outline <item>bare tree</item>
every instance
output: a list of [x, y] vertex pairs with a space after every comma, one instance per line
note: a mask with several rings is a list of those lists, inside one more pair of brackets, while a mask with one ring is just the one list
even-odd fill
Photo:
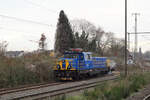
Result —
[[75, 47], [81, 48], [85, 51], [90, 51], [95, 52], [96, 50], [96, 37], [95, 39], [96, 35], [97, 29], [95, 25], [88, 21], [84, 19], [75, 19], [77, 20], [73, 20], [71, 21], [72, 29], [75, 35]]
[[[86, 20], [82, 19], [76, 19], [78, 20], [73, 20], [71, 21], [72, 29], [75, 35], [75, 41], [76, 39], [75, 44], [76, 44], [75, 47], [77, 44], [77, 47], [81, 47], [85, 50], [92, 51], [95, 52], [95, 51], [102, 56], [107, 55], [117, 55], [117, 50], [118, 52], [121, 47], [122, 47], [124, 42], [122, 41], [124, 40], [114, 38], [114, 33], [110, 32], [105, 32], [101, 27], [95, 28], [97, 27], [90, 22]], [[82, 38], [82, 37], [86, 37], [87, 38]]]
[[111, 42], [110, 50], [109, 50], [111, 53], [111, 55], [116, 56], [120, 56], [121, 52], [121, 50], [124, 46], [124, 40], [122, 39], [117, 38], [113, 38]]
[[113, 33], [109, 32], [110, 33], [106, 33], [103, 31], [99, 30], [99, 33], [98, 31], [96, 36], [97, 44], [97, 52], [101, 54], [103, 57], [104, 55], [104, 53], [110, 48], [112, 39], [113, 39]]
[[71, 21], [71, 26], [74, 33], [78, 32], [79, 34], [80, 35], [81, 35], [83, 31], [87, 34], [85, 35], [88, 35], [88, 39], [90, 39], [94, 37], [96, 33], [96, 26], [90, 22], [84, 19], [76, 19]]

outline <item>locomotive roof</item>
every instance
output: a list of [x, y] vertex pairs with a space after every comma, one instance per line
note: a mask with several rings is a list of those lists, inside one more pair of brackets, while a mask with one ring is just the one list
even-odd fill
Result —
[[92, 54], [92, 52], [83, 52], [83, 54]]

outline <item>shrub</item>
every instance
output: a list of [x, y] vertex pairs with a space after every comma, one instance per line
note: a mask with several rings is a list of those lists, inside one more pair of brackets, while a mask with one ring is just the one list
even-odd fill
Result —
[[[79, 99], [82, 98], [84, 100], [121, 100], [126, 98], [132, 94], [132, 93], [136, 92], [140, 89], [145, 85], [150, 83], [149, 77], [150, 79], [150, 73], [145, 73], [137, 72], [139, 73], [135, 73], [130, 75], [126, 78], [120, 78], [116, 81], [109, 82], [102, 84], [94, 89], [95, 90], [89, 91], [85, 90], [83, 94]], [[72, 100], [78, 100], [78, 98], [70, 97], [75, 99]]]
[[[45, 82], [53, 81], [52, 67], [54, 66], [55, 62], [56, 59], [48, 55], [42, 54], [32, 54], [25, 56], [16, 58], [12, 58], [0, 57], [0, 88], [11, 87], [15, 87], [19, 85], [32, 84], [36, 83]], [[33, 68], [31, 67], [34, 66]]]

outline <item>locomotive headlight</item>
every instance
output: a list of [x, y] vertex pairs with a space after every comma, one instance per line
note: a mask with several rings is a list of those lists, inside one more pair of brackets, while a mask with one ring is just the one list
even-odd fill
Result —
[[57, 68], [58, 69], [60, 69], [60, 65], [58, 63]]

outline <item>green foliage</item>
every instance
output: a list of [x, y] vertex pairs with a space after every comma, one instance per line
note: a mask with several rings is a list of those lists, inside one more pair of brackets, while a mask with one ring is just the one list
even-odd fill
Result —
[[84, 96], [88, 96], [88, 90], [84, 90], [83, 94]]
[[104, 94], [107, 99], [108, 100], [122, 100], [123, 98], [127, 98], [129, 96], [133, 93], [136, 92], [145, 85], [149, 83], [150, 82], [146, 82], [147, 78], [148, 77], [150, 76], [149, 73], [142, 74], [138, 74], [136, 73], [135, 75], [131, 75], [124, 79], [125, 78], [120, 78], [120, 81], [119, 81], [111, 86], [108, 87], [112, 88], [108, 90], [108, 88], [106, 88], [107, 92], [104, 92]]
[[128, 82], [127, 84], [125, 81], [120, 81], [119, 84], [115, 85], [112, 87], [111, 88], [111, 89], [106, 91], [105, 93], [104, 91], [105, 98], [107, 98], [107, 100], [122, 100], [120, 99], [125, 98], [130, 95], [128, 94], [130, 93], [129, 90]]
[[88, 49], [89, 47], [89, 51], [94, 52], [96, 52], [96, 39], [93, 39], [89, 44]]
[[[124, 78], [119, 78], [118, 81], [107, 82], [103, 84], [102, 84], [94, 89], [94, 90], [91, 91], [85, 90], [81, 96], [73, 97], [69, 97], [65, 100], [81, 100], [82, 97], [82, 100], [122, 100], [126, 98], [132, 94], [132, 93], [136, 92], [140, 89], [145, 85], [150, 83], [149, 77], [150, 79], [150, 73], [135, 73], [130, 75], [126, 78], [122, 77]], [[72, 98], [73, 99], [68, 99], [68, 98]]]
[[74, 37], [73, 32], [71, 28], [70, 23], [68, 19], [63, 10], [60, 11], [60, 12], [58, 21], [57, 26], [55, 38], [55, 51], [56, 55], [58, 55], [62, 54], [67, 50], [74, 47]]
[[93, 39], [90, 43], [88, 39], [89, 34], [85, 33], [85, 31], [82, 31], [82, 33], [80, 37], [78, 32], [76, 32], [74, 38], [75, 36], [75, 46], [73, 47], [77, 48], [81, 48], [85, 51], [89, 51], [94, 52], [96, 51], [96, 39]]
[[81, 48], [85, 51], [87, 51], [88, 47], [88, 34], [85, 33], [85, 31], [82, 31], [82, 33], [80, 37], [78, 32], [75, 33], [75, 48]]
[[66, 95], [64, 94], [65, 95], [55, 97], [54, 100], [66, 100]]
[[147, 81], [146, 77], [142, 74], [138, 74], [140, 75], [134, 75], [128, 79], [131, 81], [130, 87], [130, 91], [132, 92], [136, 91], [134, 92], [138, 92], [139, 89], [143, 87], [141, 86], [144, 86], [147, 82], [145, 81]]
[[87, 100], [82, 96], [71, 96], [73, 97], [69, 97], [65, 100]]

